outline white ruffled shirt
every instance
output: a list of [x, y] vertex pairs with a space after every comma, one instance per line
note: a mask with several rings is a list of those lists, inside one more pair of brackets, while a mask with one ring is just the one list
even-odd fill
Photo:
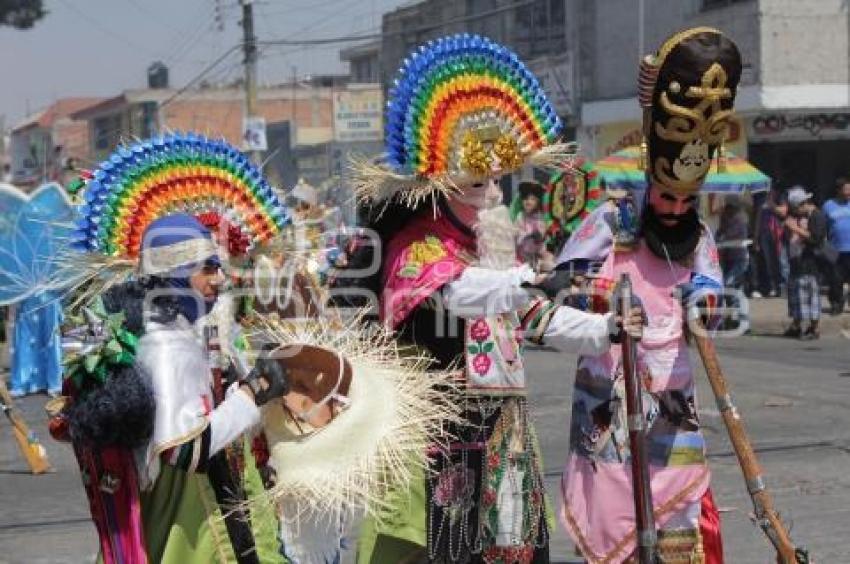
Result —
[[145, 335], [139, 341], [136, 361], [152, 388], [156, 404], [153, 435], [138, 457], [139, 471], [143, 489], [151, 486], [160, 473], [160, 453], [194, 439], [210, 427], [210, 457], [251, 428], [260, 422], [260, 412], [251, 397], [235, 387], [228, 390], [227, 398], [217, 407], [213, 409], [212, 375], [207, 358], [207, 353], [194, 328], [184, 316], [178, 316], [173, 322], [166, 324], [147, 322]]

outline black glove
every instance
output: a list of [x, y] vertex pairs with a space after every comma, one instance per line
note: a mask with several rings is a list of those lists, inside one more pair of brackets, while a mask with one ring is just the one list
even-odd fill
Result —
[[266, 345], [252, 370], [245, 378], [242, 383], [247, 385], [252, 389], [256, 406], [261, 406], [273, 399], [281, 397], [289, 393], [290, 385], [287, 370], [275, 359], [270, 357], [270, 353], [275, 347], [271, 345]]
[[523, 287], [537, 289], [543, 292], [549, 299], [553, 299], [560, 297], [559, 303], [569, 296], [569, 289], [572, 283], [572, 273], [567, 270], [555, 270], [549, 275], [539, 284], [524, 284]]
[[275, 470], [271, 466], [267, 465], [259, 466], [258, 465], [257, 469], [260, 475], [264, 488], [268, 490], [273, 488], [276, 484], [276, 478], [277, 478]]

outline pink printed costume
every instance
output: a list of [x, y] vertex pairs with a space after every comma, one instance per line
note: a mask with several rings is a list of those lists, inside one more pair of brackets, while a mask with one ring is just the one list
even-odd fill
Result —
[[[660, 559], [666, 563], [721, 563], [723, 559], [717, 512], [710, 494], [704, 439], [700, 431], [693, 377], [687, 347], [684, 308], [700, 303], [710, 308], [723, 285], [717, 252], [709, 230], [700, 222], [695, 208], [696, 196], [724, 138], [741, 70], [741, 58], [733, 42], [714, 29], [695, 28], [675, 34], [641, 62], [639, 99], [644, 111], [644, 131], [647, 135], [646, 191], [640, 215], [635, 214], [630, 195], [605, 203], [588, 217], [565, 246], [557, 262], [564, 272], [582, 275], [572, 279], [585, 288], [586, 297], [570, 296], [570, 300], [601, 312], [608, 309], [610, 291], [623, 274], [629, 274], [634, 293], [641, 301], [648, 321], [637, 349], [636, 369], [642, 383], [648, 461]], [[571, 412], [570, 445], [561, 487], [561, 521], [588, 563], [617, 563], [631, 560], [635, 547], [635, 514], [620, 346], [598, 354], [584, 354], [579, 359]]]
[[[649, 425], [648, 442], [653, 500], [661, 538], [686, 548], [697, 546], [703, 498], [707, 496], [710, 473], [705, 462], [705, 443], [699, 428], [693, 380], [684, 333], [683, 309], [677, 291], [698, 273], [719, 282], [720, 274], [713, 242], [708, 230], [704, 230], [691, 267], [657, 258], [640, 240], [634, 250], [620, 252], [612, 250], [614, 236], [607, 218], [617, 213], [614, 204], [608, 203], [599, 208], [580, 229], [579, 233], [594, 233], [590, 238], [577, 237], [568, 243], [558, 261], [565, 262], [581, 259], [601, 260], [602, 264], [593, 282], [597, 288], [610, 288], [623, 272], [630, 275], [635, 295], [640, 297], [649, 322], [638, 346], [637, 369], [645, 384], [644, 404]], [[570, 449], [562, 481], [560, 518], [568, 532], [589, 562], [620, 562], [634, 550], [634, 512], [620, 347], [615, 346], [600, 355], [588, 355], [580, 357], [575, 383], [570, 430]], [[593, 256], [586, 256], [589, 249], [595, 250]]]

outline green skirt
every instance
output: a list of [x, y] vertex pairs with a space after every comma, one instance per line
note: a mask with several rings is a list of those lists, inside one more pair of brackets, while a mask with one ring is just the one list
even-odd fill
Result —
[[[180, 564], [189, 563], [235, 563], [236, 559], [214, 491], [206, 475], [188, 472], [163, 464], [160, 473], [152, 490], [141, 493], [141, 507], [149, 561]], [[251, 511], [251, 524], [259, 560], [263, 563], [285, 563], [286, 559], [280, 554], [278, 538], [278, 523], [272, 507], [264, 504], [258, 504]], [[246, 494], [249, 498], [262, 492], [263, 488], [259, 474], [254, 464], [249, 445], [246, 440], [246, 460], [244, 482]]]

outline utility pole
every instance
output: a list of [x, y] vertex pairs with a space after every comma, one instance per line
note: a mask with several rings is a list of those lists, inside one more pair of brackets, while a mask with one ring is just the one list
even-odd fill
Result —
[[[242, 8], [243, 45], [244, 59], [245, 117], [246, 121], [257, 116], [257, 50], [256, 37], [254, 33], [253, 5], [251, 0], [240, 0]], [[259, 151], [253, 150], [248, 154], [255, 164], [261, 164], [261, 155]]]

